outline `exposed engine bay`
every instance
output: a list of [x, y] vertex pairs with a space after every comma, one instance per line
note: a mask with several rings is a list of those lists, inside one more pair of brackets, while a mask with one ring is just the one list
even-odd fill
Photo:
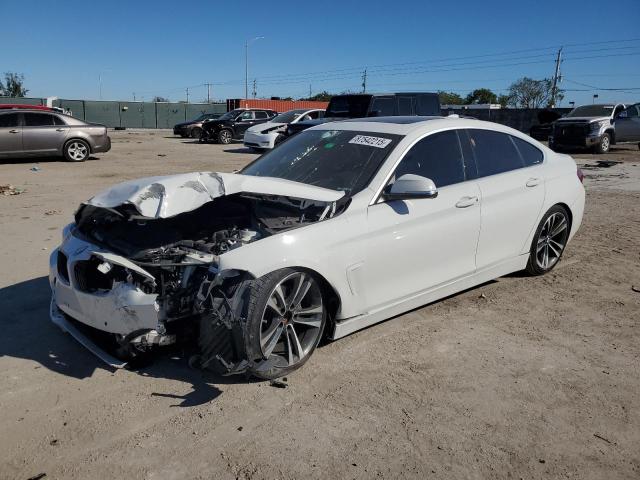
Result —
[[[126, 203], [112, 208], [83, 204], [76, 213], [73, 236], [98, 247], [109, 253], [93, 253], [87, 260], [74, 262], [73, 272], [76, 289], [86, 293], [98, 295], [121, 290], [133, 290], [155, 298], [155, 308], [157, 312], [157, 328], [134, 331], [127, 335], [116, 334], [118, 349], [116, 355], [134, 357], [148, 351], [155, 345], [169, 345], [184, 337], [197, 335], [202, 315], [215, 315], [210, 297], [212, 281], [217, 272], [218, 257], [229, 251], [285, 231], [334, 217], [346, 208], [349, 200], [343, 199], [333, 202], [299, 199], [277, 195], [239, 193], [216, 198], [193, 210], [165, 218], [151, 218], [141, 215], [133, 205]], [[58, 253], [58, 273], [69, 276], [66, 265], [67, 259], [62, 251]], [[113, 260], [117, 256], [126, 261]], [[131, 309], [131, 315], [138, 314]]]

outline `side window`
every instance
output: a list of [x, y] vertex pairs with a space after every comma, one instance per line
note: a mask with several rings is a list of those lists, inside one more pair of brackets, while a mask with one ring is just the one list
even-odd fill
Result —
[[54, 123], [57, 126], [62, 126], [66, 125], [66, 124], [63, 119], [58, 116], [53, 115]]
[[256, 119], [267, 119], [268, 117], [267, 113], [263, 111], [258, 111], [254, 113], [256, 114], [255, 115]]
[[395, 179], [405, 174], [415, 174], [433, 180], [437, 188], [465, 181], [463, 156], [456, 131], [445, 131], [428, 136], [417, 142], [402, 159], [395, 172]]
[[240, 120], [251, 120], [255, 117], [253, 117], [254, 113], [251, 111], [246, 111], [241, 115]]
[[530, 166], [542, 163], [543, 159], [543, 152], [528, 142], [516, 137], [511, 136], [511, 138], [515, 144], [524, 162], [525, 166]]
[[395, 99], [392, 97], [374, 97], [371, 107], [370, 112], [377, 112], [377, 116], [393, 116], [395, 109]]
[[325, 114], [325, 111], [320, 111], [315, 113], [317, 113], [317, 118], [324, 118]]
[[627, 117], [630, 118], [634, 118], [639, 116], [639, 114], [640, 104], [630, 106], [627, 110]]
[[438, 98], [436, 95], [417, 95], [416, 115], [431, 116], [437, 116], [441, 114], [440, 106]]
[[397, 97], [398, 105], [398, 115], [406, 115], [408, 116], [413, 115], [412, 100], [414, 100], [410, 97]]
[[44, 113], [25, 113], [24, 116], [25, 122], [25, 126], [50, 126], [54, 125], [53, 115], [48, 114]]
[[502, 133], [489, 130], [469, 129], [468, 132], [470, 143], [476, 160], [478, 172], [478, 177], [483, 177], [497, 174], [524, 167], [523, 162], [509, 135]]
[[315, 112], [311, 112], [307, 115], [312, 119], [315, 119], [320, 118], [320, 112], [318, 111], [313, 111]]
[[10, 113], [8, 114], [0, 115], [0, 128], [8, 128], [15, 127], [19, 126], [19, 117], [18, 113]]

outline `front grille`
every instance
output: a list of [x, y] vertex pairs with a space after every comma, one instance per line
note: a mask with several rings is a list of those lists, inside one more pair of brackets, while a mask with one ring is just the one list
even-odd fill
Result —
[[589, 124], [570, 124], [568, 125], [556, 124], [554, 128], [554, 141], [558, 143], [584, 144], [585, 139], [589, 133]]
[[60, 277], [68, 283], [69, 283], [69, 277], [67, 263], [68, 263], [68, 259], [66, 255], [60, 251], [58, 251], [57, 260], [57, 270]]

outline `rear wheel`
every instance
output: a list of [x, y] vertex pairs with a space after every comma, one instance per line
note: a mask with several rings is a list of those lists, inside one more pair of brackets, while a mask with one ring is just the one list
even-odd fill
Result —
[[67, 161], [76, 162], [82, 162], [86, 160], [90, 154], [90, 148], [87, 142], [83, 140], [78, 139], [74, 139], [66, 143], [63, 149], [63, 155]]
[[529, 258], [526, 269], [531, 275], [541, 275], [553, 269], [560, 259], [565, 248], [568, 240], [570, 225], [568, 212], [563, 207], [556, 205], [547, 212], [542, 219], [537, 229], [531, 246]]

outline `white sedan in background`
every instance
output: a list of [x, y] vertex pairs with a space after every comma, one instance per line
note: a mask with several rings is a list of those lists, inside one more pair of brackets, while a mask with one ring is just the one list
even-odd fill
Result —
[[279, 114], [268, 122], [251, 127], [245, 132], [244, 139], [244, 145], [252, 149], [259, 150], [272, 149], [285, 137], [281, 135], [288, 124], [295, 123], [302, 121], [315, 119], [324, 117], [325, 110], [319, 109], [295, 109]]
[[237, 174], [199, 172], [124, 182], [90, 199], [77, 210], [75, 222], [65, 229], [61, 246], [51, 255], [52, 320], [111, 364], [118, 364], [90, 339], [91, 332], [112, 338], [117, 354], [131, 358], [180, 339], [192, 339], [197, 346], [200, 365], [225, 373], [248, 372], [261, 378], [276, 378], [300, 367], [308, 360], [324, 333], [332, 340], [434, 301], [521, 269], [538, 276], [553, 269], [582, 222], [585, 197], [581, 174], [571, 156], [556, 153], [519, 131], [498, 124], [469, 119], [433, 117], [383, 117], [328, 123], [305, 130], [254, 161]]

